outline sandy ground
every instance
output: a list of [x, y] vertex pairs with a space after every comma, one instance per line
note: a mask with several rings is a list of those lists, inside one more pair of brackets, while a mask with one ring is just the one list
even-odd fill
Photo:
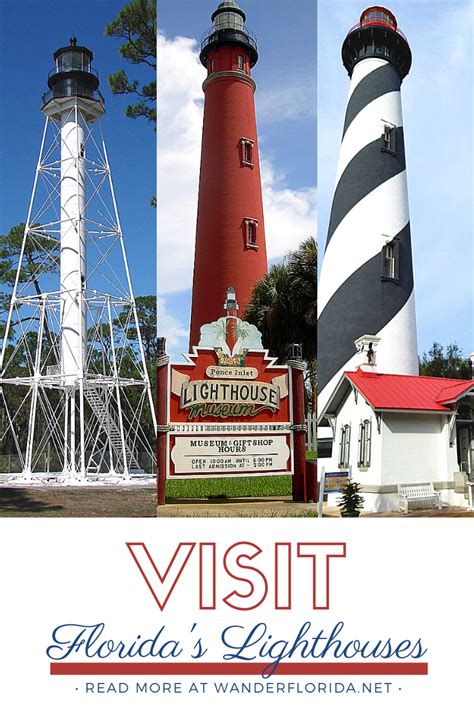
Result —
[[[36, 486], [29, 487], [0, 485], [0, 517], [156, 517], [155, 488], [153, 484], [141, 485], [121, 486], [114, 485], [86, 487]], [[317, 506], [313, 503], [293, 503], [289, 497], [274, 498], [195, 500], [170, 501], [167, 505], [159, 508], [158, 517], [314, 517], [317, 513]], [[439, 511], [435, 509], [410, 511], [407, 516], [396, 513], [362, 513], [362, 517], [372, 518], [391, 517], [474, 517], [474, 513], [459, 507], [446, 507]], [[335, 507], [329, 507], [324, 505], [324, 517], [339, 518], [339, 510]]]

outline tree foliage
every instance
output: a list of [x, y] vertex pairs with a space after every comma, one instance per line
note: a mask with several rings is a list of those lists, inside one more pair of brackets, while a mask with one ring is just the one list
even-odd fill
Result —
[[126, 41], [119, 48], [120, 55], [130, 64], [147, 66], [153, 71], [153, 79], [147, 83], [142, 83], [138, 80], [129, 78], [125, 71], [121, 70], [109, 76], [108, 80], [112, 93], [116, 95], [128, 95], [136, 97], [135, 103], [128, 105], [125, 112], [128, 117], [133, 118], [143, 117], [156, 125], [156, 45], [157, 37], [156, 0], [133, 0], [121, 9], [117, 16], [105, 29], [106, 36], [119, 38]]
[[471, 359], [464, 357], [462, 349], [455, 343], [450, 343], [446, 347], [435, 341], [427, 354], [426, 351], [420, 359], [420, 375], [461, 379], [470, 379], [472, 375]]
[[[30, 281], [37, 295], [42, 293], [40, 279], [43, 275], [57, 271], [59, 267], [59, 245], [57, 240], [45, 234], [38, 231], [38, 225], [32, 225], [30, 233], [26, 236], [21, 268], [18, 276], [20, 284]], [[8, 233], [0, 236], [0, 283], [6, 290], [0, 293], [0, 332], [3, 338], [4, 326], [1, 321], [8, 310], [11, 297], [11, 292], [15, 282], [24, 238], [25, 224], [19, 223], [10, 229]], [[48, 333], [48, 326], [46, 322], [45, 326]], [[13, 321], [12, 328], [17, 324]]]
[[261, 332], [264, 346], [282, 363], [286, 362], [291, 355], [291, 345], [296, 342], [302, 345], [303, 356], [308, 366], [309, 399], [311, 404], [311, 409], [315, 412], [316, 402], [316, 382], [317, 374], [316, 351], [317, 293], [317, 244], [314, 238], [310, 237], [299, 245], [297, 249], [289, 254], [282, 263], [273, 265], [268, 272], [256, 284], [245, 314], [245, 319], [254, 324]]
[[[43, 274], [52, 272], [58, 269], [59, 244], [57, 240], [45, 234], [39, 234], [36, 230], [39, 225], [32, 225], [30, 232], [26, 237], [21, 270], [19, 276], [19, 282], [23, 283], [31, 279], [37, 294], [41, 293], [39, 281], [39, 273]], [[19, 223], [10, 229], [6, 235], [0, 235], [0, 283], [13, 287], [15, 280], [24, 236], [25, 224]]]
[[[148, 295], [150, 296], [139, 296], [135, 298], [135, 302], [141, 338], [145, 359], [151, 366], [157, 355], [157, 340], [156, 336], [157, 328], [157, 311], [156, 296]], [[134, 346], [138, 351], [138, 337], [134, 320], [131, 320], [126, 327], [127, 338]], [[124, 328], [128, 319], [125, 311], [120, 314], [118, 319]]]

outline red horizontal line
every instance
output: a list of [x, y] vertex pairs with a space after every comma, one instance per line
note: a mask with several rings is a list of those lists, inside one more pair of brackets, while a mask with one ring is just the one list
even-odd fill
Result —
[[[49, 667], [51, 675], [210, 675], [262, 675], [263, 671], [267, 664], [257, 663], [227, 663], [219, 662], [213, 663], [135, 662], [92, 662], [86, 663], [52, 662]], [[303, 662], [285, 663], [281, 662], [277, 667], [273, 674], [280, 675], [428, 675], [428, 664], [419, 662]]]

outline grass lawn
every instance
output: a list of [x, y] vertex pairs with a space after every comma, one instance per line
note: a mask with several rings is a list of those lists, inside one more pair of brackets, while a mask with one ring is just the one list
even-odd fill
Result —
[[254, 497], [283, 496], [291, 495], [291, 476], [269, 476], [267, 477], [251, 477], [227, 479], [209, 479], [171, 480], [167, 482], [166, 491], [167, 499], [174, 500], [184, 498], [209, 498]]
[[[171, 480], [167, 481], [166, 490], [167, 499], [172, 500], [187, 498], [220, 498], [243, 497], [270, 497], [287, 496], [291, 495], [292, 490], [291, 476], [264, 476], [260, 477], [248, 477], [238, 478]], [[315, 461], [317, 457], [316, 452], [310, 450], [307, 454], [307, 460]]]

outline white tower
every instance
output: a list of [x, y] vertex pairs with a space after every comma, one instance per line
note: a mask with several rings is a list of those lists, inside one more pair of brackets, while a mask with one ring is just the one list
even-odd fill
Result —
[[46, 118], [0, 360], [0, 401], [3, 408], [1, 439], [8, 437], [17, 454], [16, 469], [26, 480], [57, 474], [73, 479], [119, 476], [124, 479], [153, 470], [156, 421], [137, 314], [105, 144], [99, 122], [105, 110], [97, 73], [91, 66], [92, 52], [72, 38], [69, 45], [54, 52], [55, 65], [48, 78], [49, 91], [43, 96], [42, 111]]
[[402, 374], [418, 374], [418, 361], [409, 212], [400, 87], [411, 66], [411, 52], [407, 40], [397, 27], [396, 19], [390, 11], [378, 6], [363, 11], [359, 22], [345, 38], [342, 49], [343, 63], [351, 79], [327, 241], [318, 288], [318, 408], [321, 412], [343, 372], [356, 368], [360, 360], [354, 342], [369, 332], [378, 338], [377, 367], [379, 372]]

